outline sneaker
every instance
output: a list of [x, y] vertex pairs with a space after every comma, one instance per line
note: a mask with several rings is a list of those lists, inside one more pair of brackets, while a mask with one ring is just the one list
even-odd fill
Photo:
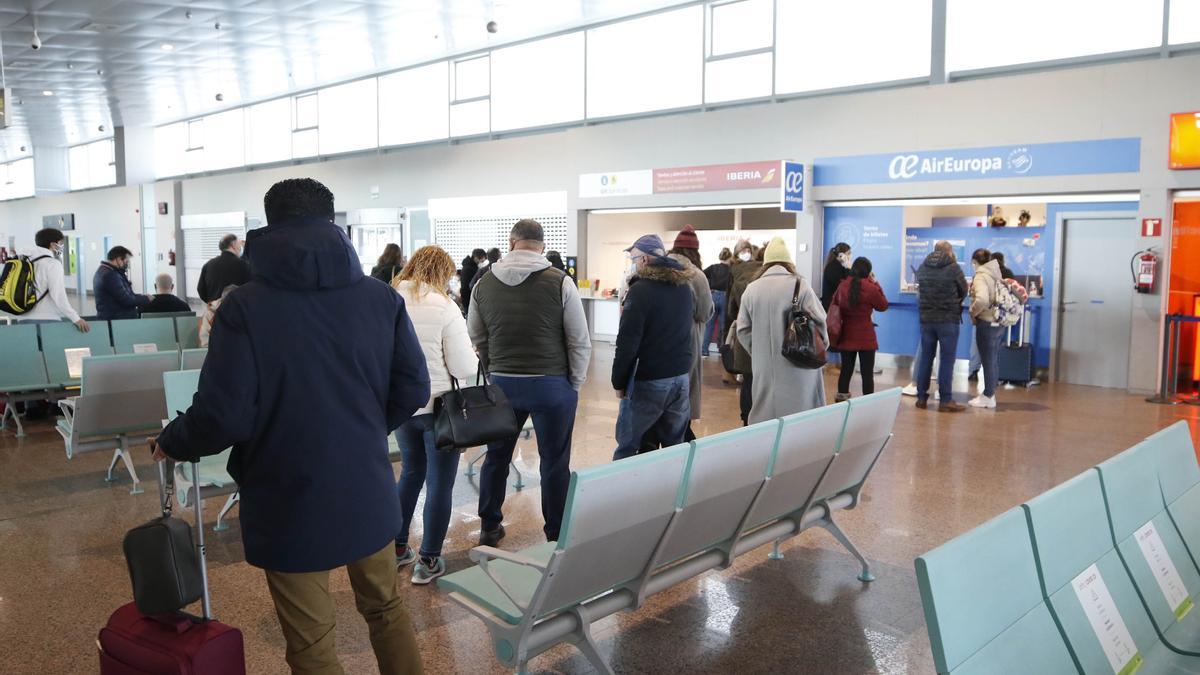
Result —
[[851, 396], [849, 393], [837, 393], [835, 396], [835, 403], [839, 403], [841, 402], [850, 400]]
[[966, 409], [965, 406], [952, 400], [948, 402], [940, 402], [938, 408], [938, 412], [945, 412], [949, 413], [960, 412]]
[[918, 399], [915, 405], [917, 409], [924, 410], [928, 408], [928, 399]]
[[396, 544], [395, 549], [396, 565], [397, 569], [411, 564], [417, 560], [417, 554], [412, 548], [406, 545]]
[[481, 529], [478, 546], [487, 546], [494, 547], [507, 535], [502, 525], [498, 525], [493, 529]]
[[415, 585], [425, 585], [446, 574], [446, 565], [443, 557], [439, 556], [433, 559], [421, 557], [420, 561], [415, 565], [411, 579], [411, 582]]
[[915, 383], [910, 383], [902, 389], [901, 393], [905, 396], [909, 396], [914, 397], [918, 395], [918, 391], [917, 387]]
[[996, 400], [994, 396], [990, 397], [980, 394], [969, 401], [968, 405], [978, 408], [992, 409], [996, 407]]

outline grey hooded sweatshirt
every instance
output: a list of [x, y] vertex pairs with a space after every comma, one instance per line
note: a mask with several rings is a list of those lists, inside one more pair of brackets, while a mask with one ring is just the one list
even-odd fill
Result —
[[[500, 334], [519, 335], [527, 331], [533, 339], [534, 330], [529, 329], [528, 318], [508, 309], [518, 309], [519, 303], [506, 307], [486, 307], [487, 303], [510, 302], [535, 303], [542, 299], [538, 284], [525, 282], [532, 276], [550, 268], [551, 264], [543, 255], [530, 251], [514, 250], [489, 268], [487, 275], [474, 286], [468, 313], [468, 332], [484, 364], [507, 360], [489, 352], [497, 345], [509, 341], [497, 339]], [[586, 381], [591, 351], [591, 337], [578, 291], [570, 276], [562, 275], [561, 290], [555, 299], [560, 302], [564, 345], [567, 359], [566, 374], [575, 390], [579, 390]], [[553, 373], [531, 371], [524, 368], [500, 368], [489, 371], [495, 375], [515, 377], [534, 377]], [[507, 294], [503, 301], [491, 296], [493, 284], [498, 282], [513, 291], [521, 287], [521, 295]], [[563, 274], [555, 269], [544, 274]], [[528, 312], [530, 308], [526, 306], [521, 310]]]

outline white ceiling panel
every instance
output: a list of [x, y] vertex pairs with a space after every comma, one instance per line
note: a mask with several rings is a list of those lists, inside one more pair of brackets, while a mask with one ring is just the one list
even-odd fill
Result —
[[[159, 124], [338, 81], [589, 24], [678, 4], [687, 0], [193, 0], [0, 0], [0, 24], [6, 80], [13, 96], [9, 128], [0, 132], [0, 160], [28, 155], [34, 146], [71, 145], [110, 134], [115, 125], [140, 126]], [[35, 25], [43, 48], [30, 49]], [[500, 24], [496, 35], [486, 32], [488, 20]]]

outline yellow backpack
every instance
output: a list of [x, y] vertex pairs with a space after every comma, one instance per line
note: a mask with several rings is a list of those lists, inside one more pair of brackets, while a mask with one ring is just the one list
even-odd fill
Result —
[[5, 261], [0, 271], [0, 310], [15, 315], [22, 315], [30, 311], [49, 291], [44, 292], [38, 297], [35, 276], [35, 262], [50, 257], [45, 255], [34, 258], [21, 255]]

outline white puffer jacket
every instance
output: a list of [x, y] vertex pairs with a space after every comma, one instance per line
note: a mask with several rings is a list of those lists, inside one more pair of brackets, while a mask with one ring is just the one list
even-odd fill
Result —
[[467, 331], [466, 323], [458, 306], [448, 298], [425, 287], [419, 297], [415, 294], [415, 283], [407, 280], [400, 283], [399, 290], [406, 303], [407, 310], [425, 357], [431, 382], [431, 398], [428, 404], [413, 414], [417, 415], [433, 413], [433, 400], [451, 389], [451, 376], [457, 378], [462, 386], [474, 386], [478, 360]]

